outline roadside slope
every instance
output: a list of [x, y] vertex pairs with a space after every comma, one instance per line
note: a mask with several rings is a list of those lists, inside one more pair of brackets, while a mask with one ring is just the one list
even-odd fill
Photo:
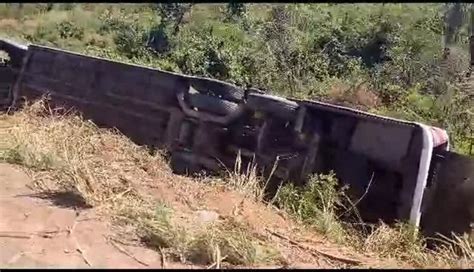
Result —
[[[30, 189], [32, 179], [17, 167], [7, 164], [0, 164], [0, 213], [2, 217], [0, 224], [0, 242], [1, 248], [0, 267], [50, 267], [85, 268], [89, 267], [100, 268], [141, 268], [148, 267], [183, 268], [204, 267], [195, 264], [177, 262], [165, 257], [165, 263], [161, 253], [147, 248], [132, 240], [127, 242], [116, 240], [119, 234], [107, 218], [96, 213], [94, 209], [81, 211], [74, 209], [73, 196], [63, 197], [45, 197]], [[304, 249], [299, 246], [290, 247], [289, 243], [296, 243], [296, 240], [286, 241], [274, 236], [275, 243], [286, 255], [287, 266], [329, 268], [346, 266], [344, 259], [352, 260], [368, 266], [372, 260], [353, 256], [317, 237], [307, 237], [303, 243], [309, 248]], [[255, 211], [255, 203], [243, 201], [243, 215], [250, 224], [266, 224], [268, 220], [277, 219], [274, 223], [266, 226], [271, 229], [285, 237], [290, 226], [283, 218], [268, 211]], [[231, 200], [228, 204], [229, 208], [238, 201], [235, 194], [223, 192], [219, 195], [210, 192], [204, 196], [208, 215], [215, 209], [220, 217], [232, 216], [231, 211], [226, 205], [214, 205], [224, 199]], [[205, 212], [196, 212], [196, 219], [205, 221]], [[333, 258], [326, 258], [318, 255], [317, 251], [333, 255]], [[263, 266], [276, 267], [283, 266], [269, 263]], [[283, 224], [279, 229], [274, 228], [279, 224]], [[156, 192], [165, 193], [159, 188]], [[342, 258], [341, 262], [334, 258]]]
[[[407, 262], [386, 258], [378, 258], [371, 252], [357, 253], [352, 249], [330, 241], [325, 237], [291, 219], [287, 214], [257, 200], [246, 192], [230, 186], [228, 181], [208, 178], [194, 179], [173, 175], [161, 155], [152, 156], [126, 138], [112, 131], [99, 129], [75, 116], [54, 116], [46, 114], [40, 102], [12, 116], [0, 115], [0, 126], [3, 140], [0, 147], [0, 160], [18, 166], [2, 165], [0, 180], [2, 211], [1, 232], [22, 232], [27, 238], [0, 237], [0, 243], [5, 246], [0, 259], [0, 266], [25, 266], [84, 267], [90, 265], [95, 267], [222, 267], [299, 267], [332, 268], [355, 267], [412, 267]], [[24, 197], [14, 197], [19, 194], [31, 195]], [[28, 253], [27, 247], [37, 250]]]

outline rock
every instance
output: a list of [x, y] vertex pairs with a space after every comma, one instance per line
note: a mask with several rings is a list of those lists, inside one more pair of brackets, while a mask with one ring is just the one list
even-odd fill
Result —
[[212, 223], [219, 219], [219, 215], [217, 212], [205, 210], [195, 211], [197, 222], [205, 224]]

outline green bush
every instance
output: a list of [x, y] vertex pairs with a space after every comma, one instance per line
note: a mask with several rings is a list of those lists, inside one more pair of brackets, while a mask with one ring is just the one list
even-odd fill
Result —
[[312, 176], [304, 187], [296, 187], [291, 183], [284, 186], [279, 190], [276, 202], [278, 206], [282, 208], [303, 222], [315, 227], [319, 231], [337, 240], [345, 239], [345, 232], [337, 216], [337, 210], [344, 206], [343, 201], [344, 189], [338, 189], [338, 182], [333, 172], [327, 175], [323, 174]]
[[[52, 6], [27, 4], [23, 5], [7, 4], [0, 6], [0, 14], [13, 19], [0, 24], [0, 31], [10, 34], [12, 24], [27, 40], [37, 43], [51, 45], [182, 73], [218, 78], [244, 86], [249, 85], [283, 95], [302, 98], [332, 100], [334, 84], [352, 86], [363, 82], [381, 103], [370, 111], [446, 127], [464, 153], [473, 127], [471, 109], [472, 105], [466, 95], [451, 95], [459, 73], [466, 69], [468, 63], [467, 44], [468, 20], [457, 26], [458, 36], [465, 39], [449, 44], [452, 52], [450, 60], [444, 60], [441, 39], [444, 32], [444, 4], [428, 4], [247, 4], [137, 4], [123, 5], [103, 4], [97, 5], [75, 4], [68, 7], [58, 4]], [[24, 25], [20, 18], [25, 18], [32, 27]], [[350, 100], [353, 106], [359, 106], [357, 100]]]
[[79, 26], [75, 25], [73, 22], [69, 21], [63, 21], [57, 25], [57, 27], [60, 37], [64, 39], [74, 38], [75, 39], [82, 39], [84, 36], [84, 29]]

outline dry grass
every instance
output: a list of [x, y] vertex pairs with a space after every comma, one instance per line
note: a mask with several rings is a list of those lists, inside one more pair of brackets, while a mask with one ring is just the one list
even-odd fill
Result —
[[237, 265], [241, 264], [252, 265], [271, 262], [279, 258], [279, 252], [272, 249], [258, 240], [254, 239], [246, 226], [232, 219], [226, 219], [223, 222], [206, 227], [206, 230], [200, 232], [190, 244], [189, 258], [198, 262], [213, 263], [221, 262], [223, 260], [232, 264]]
[[351, 85], [343, 82], [337, 82], [332, 84], [329, 90], [328, 96], [329, 96], [332, 103], [337, 103], [348, 106], [356, 107], [365, 110], [376, 108], [380, 105], [380, 98], [377, 96], [375, 91], [371, 89], [369, 85], [364, 82]]
[[6, 117], [13, 126], [8, 128], [0, 148], [0, 161], [21, 165], [33, 177], [35, 189], [43, 193], [68, 192], [81, 196], [86, 204], [98, 210], [102, 215], [111, 217], [119, 226], [131, 228], [134, 232], [146, 245], [160, 250], [165, 249], [168, 254], [184, 262], [190, 260], [195, 263], [210, 264], [223, 261], [214, 252], [221, 252], [226, 262], [235, 265], [251, 265], [274, 259], [279, 254], [268, 250], [269, 246], [255, 238], [241, 225], [231, 224], [229, 220], [218, 220], [210, 226], [199, 226], [191, 222], [193, 215], [174, 210], [146, 193], [145, 187], [156, 182], [170, 182], [171, 172], [166, 162], [160, 154], [153, 156], [148, 153], [146, 149], [136, 145], [127, 138], [112, 130], [99, 129], [92, 123], [83, 121], [80, 117], [73, 115], [62, 116], [52, 112], [40, 101], [11, 116]]
[[180, 213], [179, 216], [173, 216], [174, 210], [160, 203], [156, 208], [140, 206], [121, 210], [116, 217], [119, 223], [131, 224], [137, 229], [138, 235], [146, 245], [159, 251], [165, 250], [174, 260], [184, 262], [190, 261], [195, 264], [206, 265], [225, 262], [232, 265], [253, 265], [265, 263], [271, 263], [278, 259], [279, 253], [272, 250], [264, 241], [260, 241], [254, 238], [246, 226], [238, 223], [231, 218], [216, 221], [206, 224], [200, 224], [193, 220], [192, 216]]
[[80, 194], [89, 205], [104, 208], [110, 208], [118, 194], [128, 191], [122, 198], [138, 198], [136, 188], [132, 187], [130, 180], [138, 179], [144, 182], [140, 177], [147, 173], [142, 169], [149, 165], [167, 165], [159, 156], [152, 157], [148, 155], [144, 149], [138, 147], [117, 133], [99, 129], [93, 124], [89, 122], [83, 122], [78, 116], [70, 116], [44, 115], [45, 109], [42, 103], [38, 103], [13, 116], [15, 125], [9, 129], [8, 146], [0, 152], [2, 160], [11, 163], [23, 165], [35, 172], [35, 184], [37, 188], [44, 191], [61, 190], [71, 190]]
[[358, 237], [359, 248], [373, 252], [377, 252], [379, 256], [387, 258], [396, 258], [409, 263], [416, 267], [425, 268], [470, 268], [474, 267], [473, 245], [467, 235], [462, 236], [454, 235], [453, 239], [445, 237], [440, 237], [439, 240], [442, 244], [435, 249], [431, 250], [426, 247], [426, 238], [416, 234], [415, 229], [408, 225], [404, 224], [397, 224], [391, 227], [385, 224], [380, 223], [371, 234], [365, 237]]
[[381, 255], [387, 257], [394, 257], [406, 259], [409, 259], [418, 255], [422, 246], [422, 240], [414, 234], [413, 230], [407, 226], [402, 224], [391, 228], [383, 223], [378, 227], [364, 239], [363, 244], [364, 247], [371, 251], [377, 252]]
[[257, 166], [254, 160], [248, 164], [246, 169], [242, 169], [242, 158], [239, 150], [236, 158], [236, 162], [233, 171], [227, 171], [227, 177], [225, 180], [226, 184], [231, 188], [249, 197], [253, 198], [258, 201], [262, 201], [264, 196], [264, 191], [268, 181], [266, 182], [258, 175], [257, 170]]
[[468, 268], [474, 266], [473, 244], [467, 235], [462, 237], [454, 235], [454, 239], [443, 237], [439, 240], [445, 244], [433, 250], [429, 250], [426, 245], [426, 239], [419, 234], [412, 226], [405, 223], [401, 223], [389, 226], [381, 222], [376, 225], [369, 225], [361, 221], [359, 225], [365, 226], [364, 230], [355, 227], [354, 223], [344, 223], [339, 219], [337, 207], [341, 208], [345, 214], [350, 206], [353, 213], [357, 216], [357, 210], [351, 202], [349, 206], [346, 202], [341, 201], [345, 195], [344, 190], [335, 190], [336, 178], [332, 175], [319, 175], [311, 178], [305, 188], [296, 188], [290, 184], [284, 187], [280, 193], [278, 203], [281, 207], [289, 212], [297, 220], [315, 229], [336, 243], [345, 244], [358, 251], [375, 253], [379, 257], [389, 259], [396, 259], [416, 267], [459, 268]]

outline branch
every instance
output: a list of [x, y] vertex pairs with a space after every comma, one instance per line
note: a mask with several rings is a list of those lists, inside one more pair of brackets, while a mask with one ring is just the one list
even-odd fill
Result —
[[373, 180], [375, 172], [373, 172], [365, 191], [361, 197], [355, 202], [352, 204], [351, 202], [351, 208], [350, 208], [340, 215], [339, 218], [346, 214], [348, 212], [355, 208], [356, 208], [356, 206], [367, 194], [369, 190]]
[[316, 249], [315, 248], [303, 245], [291, 239], [271, 230], [267, 228], [265, 228], [269, 233], [279, 238], [287, 241], [291, 244], [296, 246], [302, 249], [310, 251], [311, 254], [316, 257], [320, 257], [317, 255], [321, 255], [330, 259], [332, 259], [340, 262], [347, 263], [353, 265], [359, 265], [362, 263], [361, 261], [347, 258], [333, 255]]

